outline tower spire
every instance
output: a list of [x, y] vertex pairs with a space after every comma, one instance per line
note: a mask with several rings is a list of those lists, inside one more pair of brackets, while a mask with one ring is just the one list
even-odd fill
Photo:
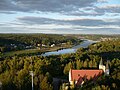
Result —
[[102, 57], [99, 64], [99, 65], [103, 65]]
[[105, 66], [103, 64], [102, 57], [99, 64], [99, 69], [102, 69], [105, 73]]
[[107, 69], [109, 69], [108, 61], [107, 59], [106, 68]]
[[109, 75], [109, 70], [110, 72], [109, 67], [109, 63], [107, 59], [106, 66], [106, 72], [105, 70], [106, 75]]

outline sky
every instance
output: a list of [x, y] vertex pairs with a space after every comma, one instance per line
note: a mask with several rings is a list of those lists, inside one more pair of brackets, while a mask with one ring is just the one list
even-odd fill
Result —
[[0, 0], [0, 33], [37, 33], [56, 34], [120, 34], [120, 0]]

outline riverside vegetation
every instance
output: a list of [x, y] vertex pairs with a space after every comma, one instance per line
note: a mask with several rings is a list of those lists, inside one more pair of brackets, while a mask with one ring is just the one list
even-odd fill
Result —
[[[29, 73], [29, 71], [33, 70], [34, 72], [34, 90], [53, 90], [53, 77], [61, 78], [64, 79], [68, 80], [68, 73], [70, 69], [70, 68], [77, 69], [89, 69], [98, 68], [99, 61], [102, 59], [104, 64], [106, 64], [106, 60], [109, 60], [110, 70], [110, 75], [108, 76], [104, 76], [104, 75], [100, 77], [99, 78], [95, 83], [92, 83], [92, 81], [85, 82], [83, 86], [84, 87], [79, 87], [80, 90], [82, 89], [87, 90], [93, 89], [94, 90], [119, 90], [120, 88], [120, 45], [120, 41], [119, 39], [117, 40], [111, 40], [99, 42], [95, 44], [90, 45], [88, 48], [82, 48], [78, 49], [76, 53], [59, 55], [54, 55], [43, 57], [45, 56], [32, 56], [26, 55], [18, 56], [20, 55], [10, 56], [5, 56], [4, 58], [4, 54], [2, 50], [1, 49], [0, 58], [0, 82], [2, 82], [2, 89], [5, 90], [30, 90], [31, 88], [31, 77]], [[32, 66], [31, 63], [31, 59], [32, 61]]]
[[6, 56], [23, 55], [21, 56], [26, 55], [33, 55], [38, 53], [39, 54], [44, 53], [42, 52], [57, 50], [64, 48], [67, 48], [80, 43], [81, 41], [81, 40], [76, 38], [72, 36], [67, 36], [59, 35], [49, 34], [51, 35], [47, 34], [0, 34], [0, 50], [4, 55], [5, 56]]

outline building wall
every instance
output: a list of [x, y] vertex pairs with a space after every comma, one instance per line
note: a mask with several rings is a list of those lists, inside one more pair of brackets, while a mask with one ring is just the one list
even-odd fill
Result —
[[99, 65], [99, 69], [102, 69], [105, 73], [105, 66], [103, 65]]

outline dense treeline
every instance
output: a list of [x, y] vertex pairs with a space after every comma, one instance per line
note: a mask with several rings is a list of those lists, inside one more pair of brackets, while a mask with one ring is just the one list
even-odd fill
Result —
[[[100, 60], [103, 59], [103, 63], [106, 64], [106, 61], [109, 60], [110, 70], [110, 76], [101, 76], [94, 84], [92, 81], [86, 82], [84, 83], [83, 87], [78, 88], [87, 90], [86, 89], [90, 90], [91, 89], [100, 90], [107, 89], [105, 90], [112, 89], [120, 89], [120, 45], [120, 41], [118, 40], [113, 40], [115, 41], [111, 41], [99, 42], [95, 44], [91, 45], [87, 48], [82, 48], [78, 49], [76, 53], [72, 54], [67, 54], [59, 55], [55, 56], [55, 55], [45, 57], [41, 56], [32, 56], [31, 58], [28, 56], [20, 57], [16, 56], [12, 57], [6, 57], [4, 60], [0, 61], [0, 80], [2, 83], [2, 89], [5, 90], [30, 90], [31, 88], [31, 77], [29, 73], [29, 71], [33, 70], [34, 72], [34, 89], [37, 90], [41, 89], [42, 90], [48, 90], [53, 89], [53, 77], [63, 78], [64, 79], [68, 79], [68, 73], [70, 69], [70, 68], [77, 69], [98, 69], [98, 65]], [[31, 62], [31, 60], [33, 65], [32, 67]]]
[[41, 47], [42, 43], [44, 45], [49, 46], [53, 44], [58, 45], [62, 43], [71, 44], [69, 45], [76, 44], [80, 41], [80, 40], [74, 37], [68, 36], [59, 35], [49, 34], [0, 34], [0, 51], [3, 52], [9, 51], [20, 50], [27, 48], [25, 47], [29, 48], [27, 47], [32, 48], [34, 48], [38, 46], [39, 43]]
[[102, 38], [109, 39], [116, 39], [120, 38], [120, 37], [119, 33], [118, 35], [96, 35], [92, 34], [94, 35], [89, 34], [85, 35], [87, 34], [84, 35], [85, 34], [80, 35], [72, 35], [78, 38], [88, 39], [93, 40], [102, 40]]

